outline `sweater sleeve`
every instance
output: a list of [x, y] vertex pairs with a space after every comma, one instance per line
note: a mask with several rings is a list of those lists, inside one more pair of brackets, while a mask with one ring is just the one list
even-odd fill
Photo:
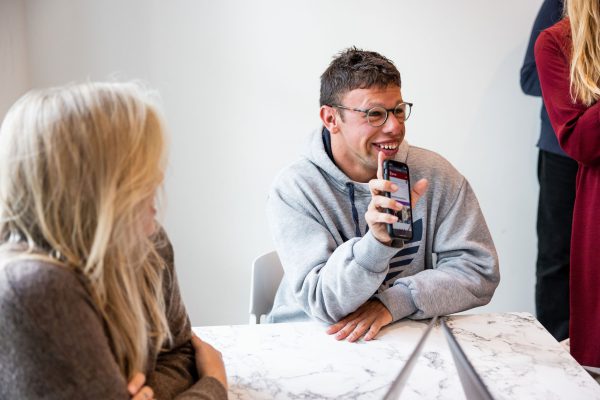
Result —
[[[55, 399], [75, 398], [98, 399], [130, 399], [125, 380], [113, 356], [108, 338], [105, 333], [103, 319], [93, 304], [89, 294], [75, 272], [53, 265], [35, 262], [16, 262], [0, 269], [0, 398], [34, 398]], [[207, 377], [197, 378], [193, 350], [189, 341], [190, 333], [189, 321], [180, 300], [176, 280], [168, 284], [174, 290], [168, 294], [169, 310], [168, 320], [173, 330], [174, 340], [172, 346], [150, 362], [153, 366], [147, 376], [146, 384], [152, 387], [159, 399], [170, 399], [178, 395], [177, 399], [227, 399], [226, 389], [215, 379]]]
[[572, 158], [585, 165], [593, 164], [600, 161], [600, 102], [588, 107], [580, 103], [572, 101], [570, 92], [569, 59], [555, 32], [544, 31], [540, 35], [535, 46], [535, 56], [544, 100], [551, 123], [556, 133], [561, 147]]
[[125, 381], [113, 356], [103, 326], [103, 320], [94, 307], [88, 294], [74, 272], [52, 265], [35, 262], [15, 262], [0, 269], [0, 313], [2, 321], [0, 328], [0, 398], [55, 399], [77, 398], [98, 399], [129, 399]]
[[163, 231], [159, 238], [159, 249], [168, 266], [165, 271], [163, 287], [167, 312], [167, 318], [172, 335], [172, 343], [158, 354], [154, 368], [148, 375], [147, 384], [154, 389], [156, 399], [176, 399], [180, 400], [191, 399], [204, 399], [208, 400], [227, 399], [227, 394], [225, 389], [218, 380], [210, 377], [198, 377], [195, 361], [195, 353], [191, 341], [191, 326], [186, 309], [182, 300], [174, 267], [174, 259], [172, 247]]
[[285, 279], [290, 287], [297, 302], [307, 315], [329, 323], [336, 322], [355, 310], [373, 296], [385, 277], [388, 270], [389, 260], [398, 252], [398, 248], [389, 247], [381, 243], [368, 231], [362, 238], [352, 238], [338, 246], [332, 233], [328, 230], [321, 214], [310, 201], [300, 203], [295, 199], [302, 195], [292, 196], [276, 185], [270, 194], [267, 204], [267, 215], [275, 245], [285, 271]]
[[488, 304], [500, 280], [497, 254], [490, 234], [474, 193], [467, 181], [464, 179], [458, 195], [453, 201], [449, 210], [437, 224], [432, 251], [437, 254], [437, 261], [434, 268], [421, 271], [414, 275], [398, 279], [392, 287], [377, 296], [390, 310], [395, 321], [406, 316], [415, 319], [429, 318], [438, 315], [445, 315]]

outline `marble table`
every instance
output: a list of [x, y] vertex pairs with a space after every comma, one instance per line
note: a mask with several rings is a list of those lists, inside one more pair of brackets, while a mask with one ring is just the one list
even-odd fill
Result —
[[[374, 341], [357, 343], [339, 342], [324, 332], [327, 325], [314, 322], [300, 323], [202, 327], [193, 328], [195, 332], [222, 352], [228, 375], [230, 399], [381, 399], [413, 349], [429, 321], [409, 321], [399, 321], [383, 329]], [[450, 316], [447, 321], [470, 360], [496, 399], [600, 399], [600, 387], [530, 313], [497, 313], [493, 314], [474, 314]], [[465, 399], [464, 394], [445, 338], [438, 324], [431, 333], [408, 382], [402, 393], [402, 399]]]

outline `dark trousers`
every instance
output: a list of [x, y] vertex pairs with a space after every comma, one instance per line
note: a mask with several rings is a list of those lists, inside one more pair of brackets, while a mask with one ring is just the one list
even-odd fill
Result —
[[569, 337], [569, 275], [570, 245], [573, 210], [575, 195], [575, 183], [578, 166], [574, 160], [552, 153], [540, 149], [538, 161], [538, 179], [540, 187], [537, 222], [538, 252], [536, 267], [536, 279], [535, 298], [537, 318], [548, 331], [559, 341]]

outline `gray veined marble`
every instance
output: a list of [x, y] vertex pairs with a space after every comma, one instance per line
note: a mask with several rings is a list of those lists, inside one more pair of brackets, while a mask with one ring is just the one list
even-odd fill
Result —
[[[205, 327], [194, 328], [195, 332], [222, 352], [228, 374], [230, 399], [381, 399], [409, 356], [429, 321], [403, 320], [383, 329], [375, 340], [368, 342], [360, 341], [356, 343], [339, 342], [325, 333], [326, 326], [315, 322], [301, 323]], [[450, 316], [447, 321], [470, 360], [496, 399], [600, 399], [600, 387], [543, 327], [529, 313], [503, 313], [499, 314], [477, 314]], [[464, 394], [446, 341], [438, 325], [431, 334], [407, 384], [402, 393], [402, 399], [464, 399]]]

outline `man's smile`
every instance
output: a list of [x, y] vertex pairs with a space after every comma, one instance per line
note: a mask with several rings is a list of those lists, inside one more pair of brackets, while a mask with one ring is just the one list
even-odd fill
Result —
[[383, 142], [373, 143], [372, 144], [377, 150], [378, 151], [382, 151], [385, 155], [387, 157], [393, 156], [397, 153], [400, 143], [400, 141], [396, 140], [392, 141], [387, 141]]

